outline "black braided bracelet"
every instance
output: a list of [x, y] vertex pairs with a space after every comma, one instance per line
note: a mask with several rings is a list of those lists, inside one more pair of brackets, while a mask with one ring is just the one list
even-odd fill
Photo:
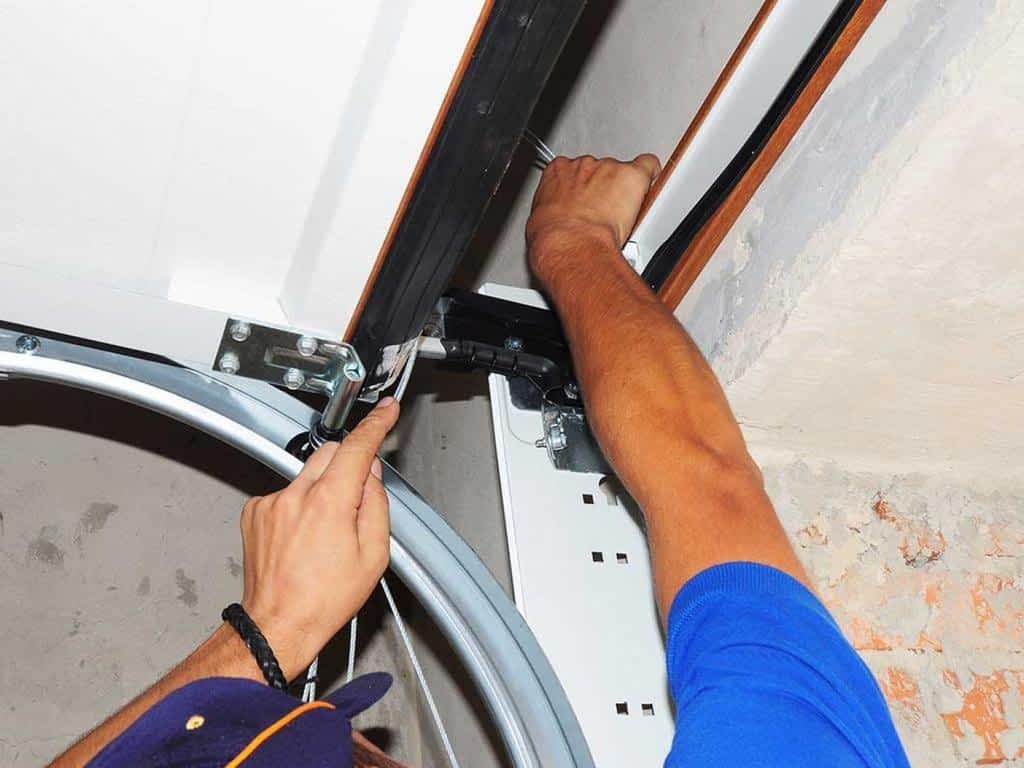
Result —
[[221, 618], [234, 628], [254, 657], [268, 684], [275, 689], [283, 690], [287, 687], [287, 683], [274, 653], [265, 637], [255, 623], [239, 603], [232, 603], [222, 611]]

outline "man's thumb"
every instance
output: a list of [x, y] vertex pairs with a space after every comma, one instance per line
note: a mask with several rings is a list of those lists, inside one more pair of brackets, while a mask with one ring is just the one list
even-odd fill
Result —
[[636, 157], [632, 163], [646, 173], [650, 179], [652, 185], [661, 172], [661, 163], [655, 154], [645, 153]]

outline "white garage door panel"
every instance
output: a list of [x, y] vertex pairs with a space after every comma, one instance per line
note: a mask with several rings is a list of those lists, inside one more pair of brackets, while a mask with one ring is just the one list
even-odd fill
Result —
[[[217, 326], [230, 314], [340, 337], [349, 322], [481, 10], [483, 0], [448, 0], [441, 15], [430, 0], [372, 0], [360, 3], [295, 0], [182, 0], [139, 3], [119, 0], [92, 3], [27, 0], [0, 0], [0, 265], [22, 276], [0, 285], [0, 318], [79, 335], [96, 332], [96, 323], [80, 323], [83, 305], [105, 316], [104, 341], [166, 354], [160, 343], [169, 303], [172, 315], [201, 306]], [[62, 300], [40, 301], [37, 308], [11, 296], [15, 285], [44, 284], [51, 279], [78, 296], [72, 305]], [[130, 316], [109, 303], [110, 292], [134, 294]], [[206, 331], [216, 343], [221, 327]]]
[[123, 280], [138, 287], [146, 271], [189, 90], [190, 63], [202, 38], [206, 3], [193, 1], [169, 4], [22, 2], [0, 4], [0, 239], [3, 259], [98, 279]]

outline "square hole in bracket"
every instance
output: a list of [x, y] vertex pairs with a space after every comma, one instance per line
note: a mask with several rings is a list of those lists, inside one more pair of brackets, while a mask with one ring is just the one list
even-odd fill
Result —
[[584, 493], [582, 496], [582, 500], [584, 504], [589, 505], [594, 505], [594, 496], [588, 493]]
[[642, 716], [654, 716], [654, 707], [653, 703], [641, 703]]
[[592, 551], [592, 561], [595, 563], [600, 563], [604, 562], [603, 552], [597, 551]]
[[617, 702], [615, 705], [616, 713], [619, 715], [627, 715], [629, 714], [627, 702]]
[[616, 555], [616, 562], [619, 564], [628, 564], [629, 561], [627, 553], [619, 552]]

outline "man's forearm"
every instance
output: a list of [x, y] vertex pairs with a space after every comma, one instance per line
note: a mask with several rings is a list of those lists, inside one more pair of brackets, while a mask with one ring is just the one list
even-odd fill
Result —
[[664, 614], [679, 587], [700, 570], [722, 561], [748, 559], [781, 567], [799, 578], [806, 578], [781, 529], [722, 389], [697, 347], [668, 310], [624, 261], [613, 241], [599, 233], [567, 232], [533, 242], [530, 260], [561, 318], [569, 340], [591, 426], [613, 468], [644, 511], [647, 522], [659, 602]]
[[218, 627], [205, 642], [163, 678], [82, 738], [51, 763], [52, 768], [70, 768], [84, 765], [124, 731], [152, 706], [174, 691], [196, 680], [213, 676], [238, 677], [262, 681], [263, 677], [253, 658], [235, 631], [225, 624]]

